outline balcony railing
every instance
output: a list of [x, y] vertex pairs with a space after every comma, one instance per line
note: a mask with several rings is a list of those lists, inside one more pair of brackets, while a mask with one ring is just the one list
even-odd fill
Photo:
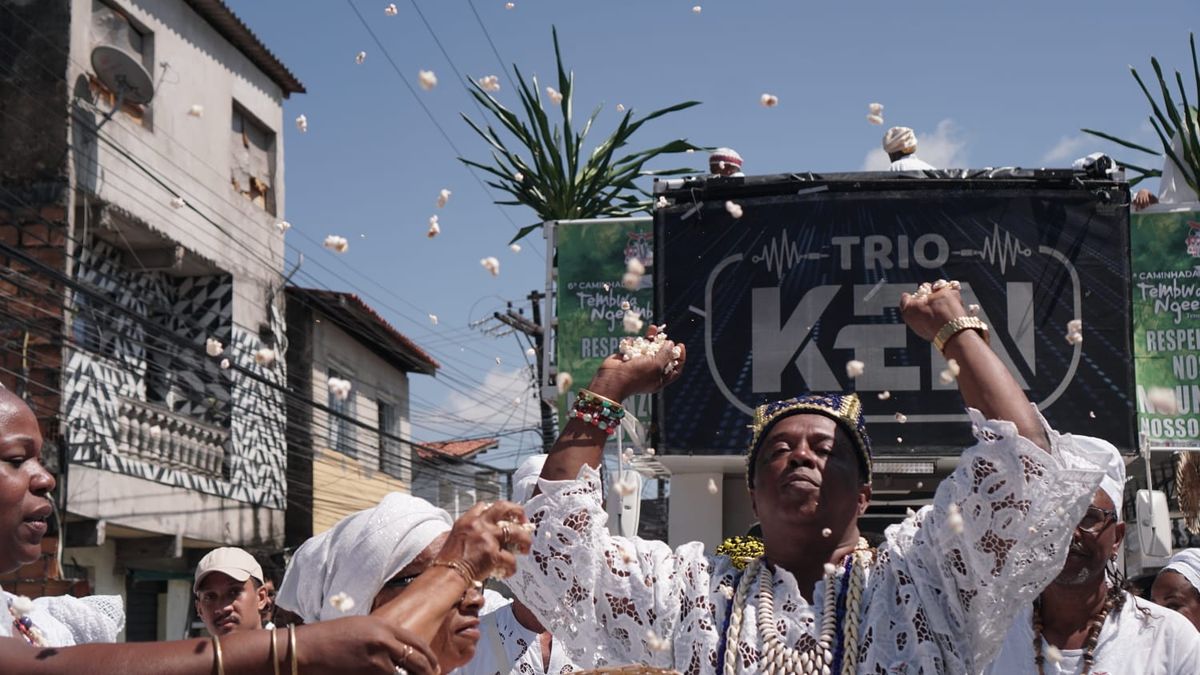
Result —
[[120, 454], [170, 468], [182, 469], [197, 474], [221, 477], [230, 434], [228, 430], [198, 422], [186, 417], [144, 402], [123, 398], [119, 402], [119, 417], [117, 447]]

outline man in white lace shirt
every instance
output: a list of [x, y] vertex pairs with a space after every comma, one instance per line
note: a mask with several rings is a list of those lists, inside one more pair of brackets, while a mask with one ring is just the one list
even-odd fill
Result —
[[958, 470], [938, 488], [934, 504], [888, 530], [885, 543], [874, 553], [860, 539], [856, 522], [870, 500], [870, 447], [855, 396], [809, 396], [760, 408], [748, 461], [751, 502], [762, 526], [766, 554], [740, 573], [729, 558], [706, 556], [698, 541], [672, 550], [660, 542], [610, 536], [606, 531], [597, 471], [608, 430], [622, 416], [617, 402], [635, 393], [654, 392], [676, 379], [687, 352], [667, 340], [653, 357], [608, 358], [577, 404], [543, 471], [539, 494], [526, 506], [537, 529], [532, 552], [509, 583], [582, 667], [635, 662], [692, 673], [976, 673], [995, 655], [1016, 612], [1034, 599], [1062, 567], [1072, 528], [1082, 516], [1102, 475], [1093, 449], [1099, 441], [1058, 434], [1048, 428], [986, 341], [986, 326], [965, 311], [956, 284], [942, 282], [901, 298], [900, 312], [910, 328], [959, 364], [958, 388], [968, 406], [978, 444], [964, 452]]

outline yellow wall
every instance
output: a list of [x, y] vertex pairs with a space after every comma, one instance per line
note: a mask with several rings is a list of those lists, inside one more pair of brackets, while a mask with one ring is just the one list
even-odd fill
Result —
[[398, 491], [408, 493], [409, 489], [403, 482], [377, 470], [372, 472], [364, 471], [359, 461], [328, 449], [317, 451], [313, 464], [313, 535], [317, 534], [330, 528], [339, 520], [348, 514], [374, 506], [389, 492]]

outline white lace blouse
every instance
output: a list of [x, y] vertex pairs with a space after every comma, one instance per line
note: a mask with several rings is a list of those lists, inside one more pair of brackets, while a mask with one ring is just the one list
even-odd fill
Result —
[[[97, 596], [80, 597], [62, 596], [37, 598], [33, 600], [33, 609], [28, 615], [34, 626], [40, 630], [48, 647], [62, 647], [88, 643], [105, 642], [115, 642], [124, 624], [125, 616], [121, 596]], [[13, 617], [9, 609], [16, 596], [0, 589], [0, 637], [13, 637], [25, 639], [20, 633], [14, 631]]]
[[[969, 410], [977, 444], [963, 453], [958, 469], [938, 487], [934, 503], [889, 529], [867, 578], [860, 627], [859, 673], [976, 673], [995, 656], [1018, 609], [1028, 605], [1062, 568], [1071, 532], [1092, 498], [1104, 470], [1096, 440], [1047, 431], [1053, 452], [1047, 453], [1019, 435], [1011, 422], [986, 420], [977, 410]], [[586, 465], [575, 481], [541, 481], [542, 493], [527, 504], [527, 515], [537, 526], [533, 549], [509, 583], [581, 668], [638, 663], [679, 670], [688, 675], [715, 672], [739, 572], [726, 557], [708, 556], [697, 541], [672, 550], [662, 542], [611, 536], [607, 531], [598, 473]], [[779, 568], [773, 576], [776, 626], [786, 645], [800, 649], [814, 645], [822, 610], [802, 598], [793, 575]], [[758, 673], [761, 655], [755, 618], [758, 581], [751, 584], [743, 616], [737, 663], [739, 673]], [[960, 507], [962, 528], [946, 526], [951, 503]], [[812, 596], [822, 598], [822, 582]]]

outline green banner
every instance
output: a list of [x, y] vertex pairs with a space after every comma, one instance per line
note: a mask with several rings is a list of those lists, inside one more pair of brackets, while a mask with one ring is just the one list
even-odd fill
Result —
[[1152, 444], [1158, 446], [1193, 446], [1200, 443], [1200, 318], [1200, 211], [1134, 214], [1131, 219], [1132, 305], [1138, 420], [1139, 429]]
[[[653, 224], [651, 218], [631, 220], [571, 222], [558, 224], [556, 230], [558, 279], [556, 346], [557, 372], [572, 374], [573, 384], [569, 392], [559, 397], [560, 424], [565, 422], [565, 416], [579, 388], [586, 388], [603, 359], [617, 350], [620, 339], [629, 335], [623, 330], [624, 303], [639, 313], [646, 327], [656, 320], [652, 309], [653, 287]], [[631, 291], [621, 284], [628, 261], [634, 257], [647, 269], [639, 286]], [[628, 411], [644, 423], [650, 419], [649, 397], [639, 396], [626, 403]]]

